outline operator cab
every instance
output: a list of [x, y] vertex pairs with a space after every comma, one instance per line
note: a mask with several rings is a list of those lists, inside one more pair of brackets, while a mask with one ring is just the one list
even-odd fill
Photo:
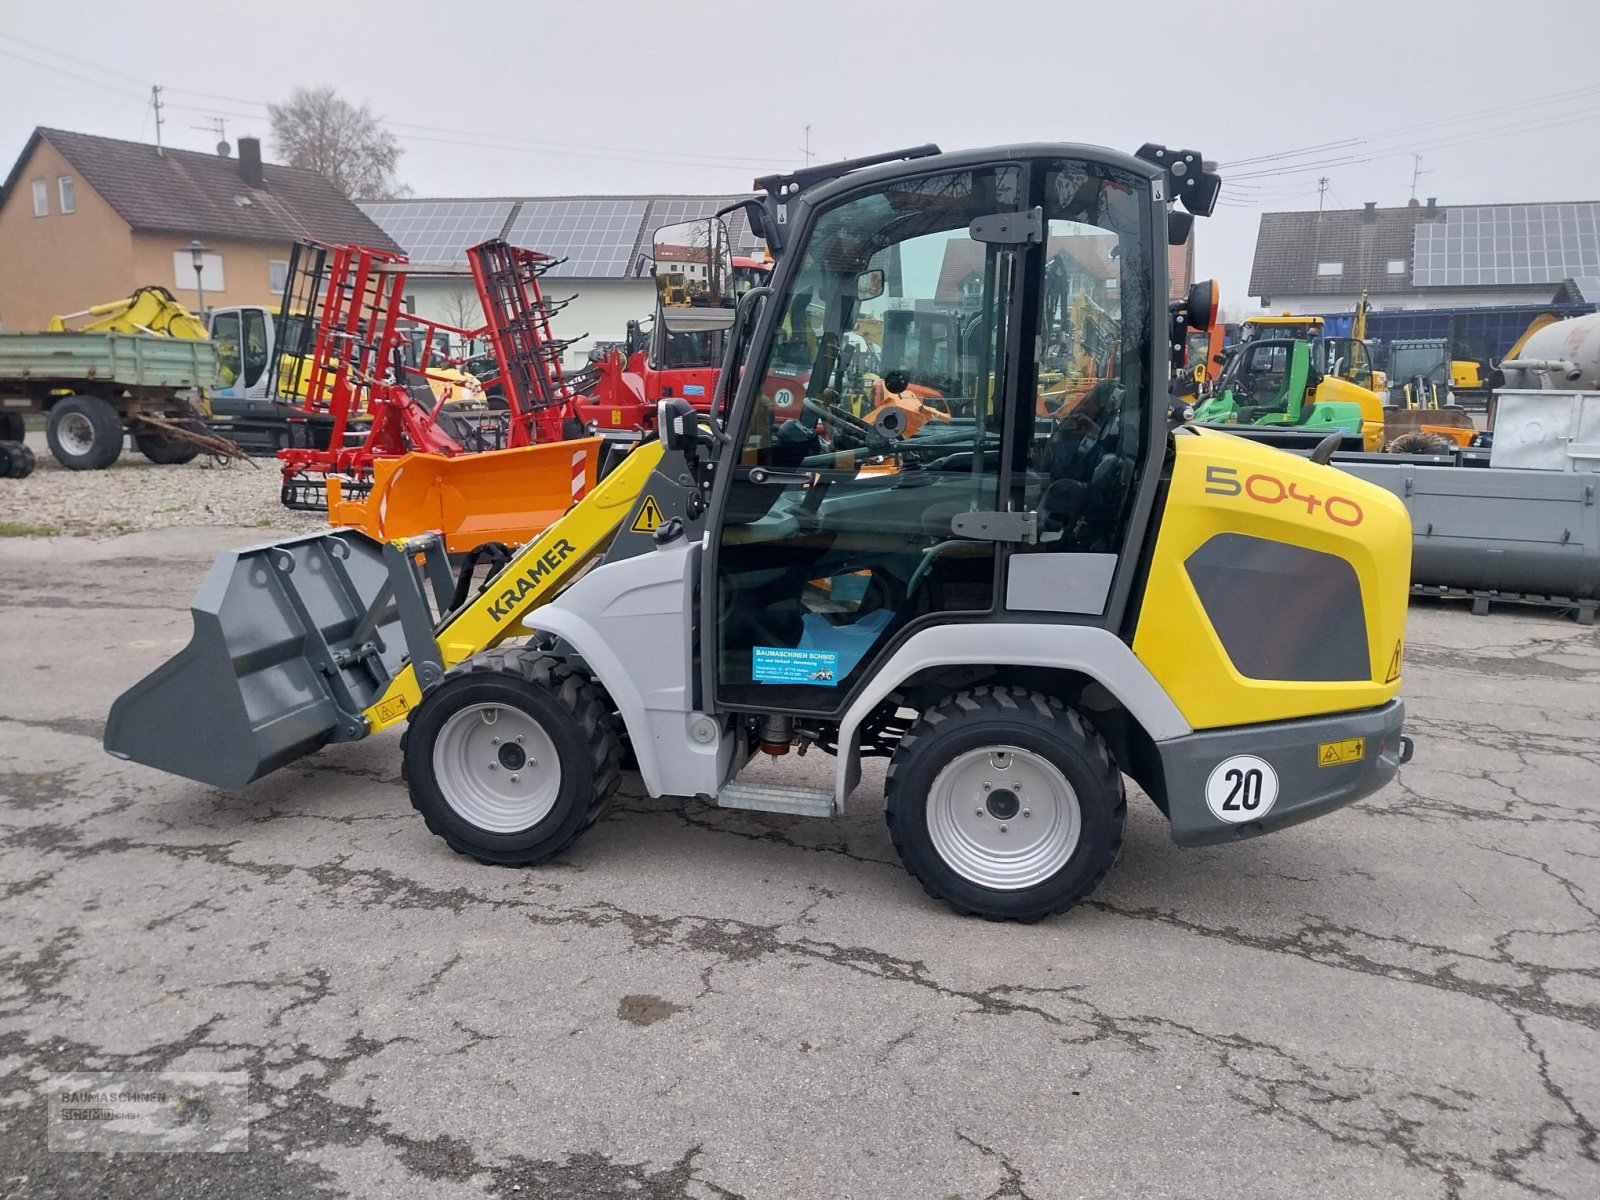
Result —
[[[851, 175], [804, 197], [817, 210], [806, 242], [785, 248], [774, 289], [790, 302], [764, 308], [751, 322], [716, 487], [700, 627], [718, 631], [715, 653], [706, 655], [707, 689], [718, 706], [825, 718], [840, 711], [854, 688], [896, 643], [923, 626], [1026, 618], [1120, 625], [1166, 438], [1165, 296], [1152, 294], [1167, 236], [1162, 176], [1145, 161], [1104, 152], [1038, 146], [1007, 156], [943, 156], [936, 171], [911, 162]], [[1092, 368], [1053, 409], [1040, 403], [1040, 347], [1088, 347]], [[862, 376], [872, 370], [897, 398], [937, 396], [938, 420], [861, 410]]]

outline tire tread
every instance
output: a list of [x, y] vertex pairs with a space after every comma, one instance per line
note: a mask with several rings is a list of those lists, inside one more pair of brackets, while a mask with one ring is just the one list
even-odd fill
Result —
[[[621, 780], [622, 745], [618, 720], [597, 684], [567, 662], [529, 646], [501, 647], [475, 655], [447, 671], [423, 692], [423, 699], [448, 681], [470, 675], [491, 674], [511, 675], [548, 693], [573, 717], [591, 745], [589, 765], [594, 782], [588, 810], [583, 820], [559, 843], [541, 852], [536, 861], [545, 861], [564, 852], [603, 815], [613, 799]], [[469, 846], [458, 841], [416, 797], [415, 791], [407, 786], [413, 806], [423, 817], [428, 829], [457, 852], [486, 865], [510, 865], [482, 857]], [[406, 748], [413, 729], [408, 721], [401, 738], [402, 779], [409, 785]], [[414, 718], [420, 704], [411, 710]]]
[[902, 738], [886, 772], [886, 820], [897, 855], [931, 898], [942, 901], [962, 915], [973, 915], [975, 910], [948, 895], [921, 869], [917, 852], [908, 853], [906, 839], [896, 820], [897, 798], [908, 766], [925, 755], [937, 753], [938, 739], [933, 736], [946, 722], [990, 715], [1012, 723], [1036, 721], [1050, 729], [1064, 731], [1086, 751], [1086, 758], [1098, 777], [1095, 782], [1116, 797], [1111, 814], [1111, 836], [1100, 866], [1089, 879], [1039, 909], [1020, 914], [978, 913], [991, 920], [1010, 920], [1028, 924], [1068, 910], [1097, 889], [1121, 854], [1127, 804], [1122, 778], [1105, 740], [1082, 715], [1051, 695], [1014, 685], [985, 685], [956, 692], [923, 713], [914, 726]]

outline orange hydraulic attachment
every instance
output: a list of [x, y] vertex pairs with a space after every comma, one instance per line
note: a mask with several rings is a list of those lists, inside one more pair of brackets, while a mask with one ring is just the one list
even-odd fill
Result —
[[373, 461], [371, 494], [357, 500], [344, 501], [338, 477], [328, 478], [328, 514], [331, 525], [355, 527], [378, 540], [412, 536], [425, 529], [443, 532], [449, 553], [464, 553], [491, 542], [517, 547], [546, 529], [595, 484], [603, 438], [593, 437], [457, 456], [417, 453]]

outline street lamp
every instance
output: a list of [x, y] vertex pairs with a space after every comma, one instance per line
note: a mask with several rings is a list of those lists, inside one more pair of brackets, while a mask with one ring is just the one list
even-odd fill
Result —
[[195, 275], [198, 300], [198, 315], [204, 317], [205, 307], [205, 301], [202, 278], [203, 264], [203, 259], [206, 249], [200, 240], [194, 239], [189, 245]]

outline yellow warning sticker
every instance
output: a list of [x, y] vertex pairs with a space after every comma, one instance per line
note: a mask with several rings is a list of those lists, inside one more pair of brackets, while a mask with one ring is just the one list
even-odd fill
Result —
[[1354, 738], [1345, 740], [1320, 744], [1318, 750], [1318, 767], [1349, 764], [1361, 761], [1365, 753], [1365, 738]]
[[386, 722], [395, 720], [404, 715], [408, 707], [408, 702], [404, 696], [396, 696], [378, 706], [377, 713], [379, 719]]
[[1398, 641], [1393, 652], [1384, 683], [1394, 682], [1399, 679], [1401, 673], [1403, 646], [1402, 641]]
[[654, 532], [663, 522], [663, 516], [661, 508], [653, 496], [646, 495], [640, 508], [630, 527], [633, 532], [650, 534]]

